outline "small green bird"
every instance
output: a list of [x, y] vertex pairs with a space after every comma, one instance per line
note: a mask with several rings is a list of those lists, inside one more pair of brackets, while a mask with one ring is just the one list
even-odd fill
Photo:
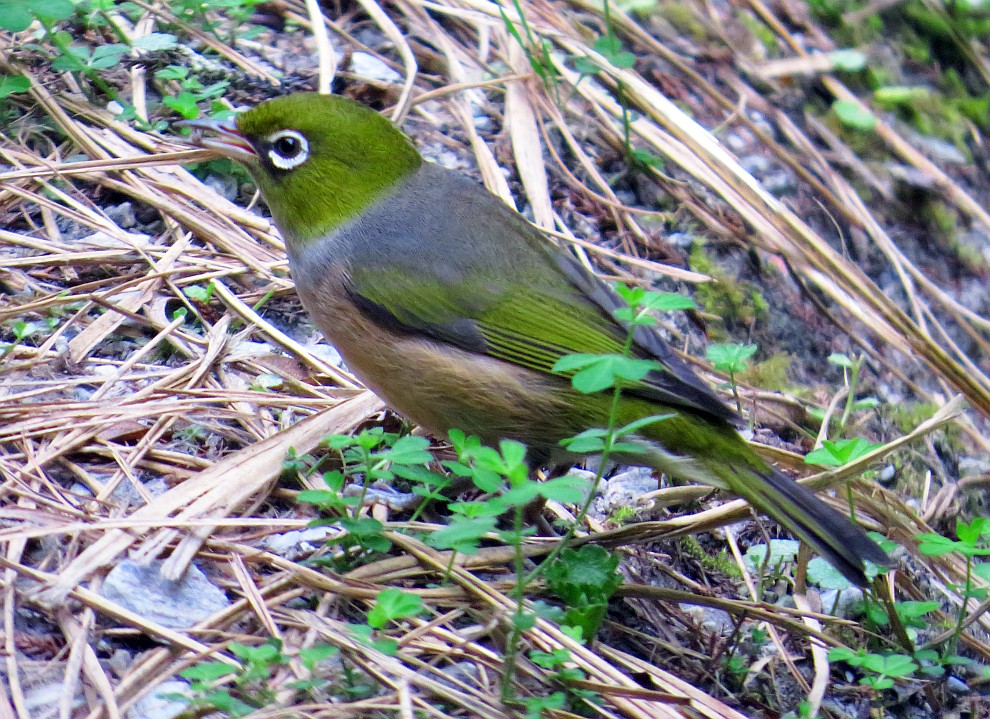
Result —
[[[409, 139], [385, 118], [359, 104], [337, 96], [298, 93], [266, 101], [227, 122], [193, 121], [184, 124], [212, 133], [195, 142], [244, 164], [253, 176], [285, 240], [295, 284], [303, 304], [358, 378], [404, 416], [441, 435], [455, 428], [493, 444], [504, 438], [522, 441], [538, 461], [555, 466], [571, 460], [559, 442], [590, 428], [607, 426], [611, 393], [582, 394], [573, 389], [567, 376], [551, 368], [564, 355], [621, 353], [629, 329], [612, 315], [621, 304], [612, 290], [495, 196], [462, 175], [424, 161]], [[667, 420], [645, 426], [636, 438], [647, 450], [622, 460], [733, 492], [772, 517], [823, 555], [850, 580], [865, 586], [864, 559], [886, 566], [888, 556], [856, 525], [761, 459], [733, 428], [737, 418], [651, 328], [639, 327], [634, 334], [633, 355], [658, 362], [661, 368], [622, 392], [619, 426], [651, 415], [672, 414]]]

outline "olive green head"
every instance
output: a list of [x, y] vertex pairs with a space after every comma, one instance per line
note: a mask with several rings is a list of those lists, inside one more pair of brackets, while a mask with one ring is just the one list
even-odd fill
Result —
[[356, 215], [420, 166], [422, 159], [406, 136], [388, 120], [365, 106], [343, 97], [310, 93], [296, 93], [266, 101], [237, 116], [233, 122], [191, 121], [184, 125], [208, 131], [213, 135], [197, 140], [200, 146], [212, 149], [244, 164], [257, 183], [276, 223], [290, 245], [302, 245], [324, 235]]

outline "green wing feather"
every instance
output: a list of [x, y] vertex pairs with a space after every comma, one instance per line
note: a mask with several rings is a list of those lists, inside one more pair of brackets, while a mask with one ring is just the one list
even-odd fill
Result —
[[[531, 254], [543, 267], [533, 267], [522, 276], [509, 279], [485, 277], [470, 272], [448, 277], [439, 274], [412, 276], [407, 272], [372, 271], [357, 267], [352, 274], [352, 296], [367, 314], [397, 330], [417, 333], [540, 372], [553, 373], [552, 368], [560, 357], [571, 354], [612, 354], [622, 352], [628, 329], [611, 315], [622, 304], [608, 288], [567, 255], [540, 239], [548, 251]], [[628, 390], [631, 394], [670, 406], [693, 410], [717, 419], [733, 421], [735, 416], [653, 330], [638, 327], [633, 350], [636, 357], [656, 360], [661, 368]]]

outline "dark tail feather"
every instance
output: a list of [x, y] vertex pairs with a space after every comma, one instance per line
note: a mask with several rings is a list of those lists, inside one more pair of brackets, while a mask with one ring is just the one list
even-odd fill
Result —
[[[869, 583], [864, 572], [866, 560], [882, 566], [889, 566], [891, 561], [884, 551], [866, 535], [865, 531], [842, 514], [831, 508], [809, 491], [790, 478], [770, 468], [762, 473], [748, 468], [742, 474], [735, 467], [734, 476], [728, 482], [732, 491], [740, 496], [758, 510], [770, 516], [814, 548], [851, 582], [864, 588]], [[729, 473], [722, 471], [722, 477]]]

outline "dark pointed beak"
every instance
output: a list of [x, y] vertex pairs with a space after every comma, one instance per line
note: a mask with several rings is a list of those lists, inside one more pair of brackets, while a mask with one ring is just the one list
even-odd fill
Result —
[[251, 144], [244, 135], [237, 130], [234, 120], [185, 120], [173, 123], [176, 127], [187, 127], [192, 129], [193, 133], [189, 140], [194, 146], [212, 150], [222, 155], [241, 162], [247, 162], [257, 159], [258, 155]]

